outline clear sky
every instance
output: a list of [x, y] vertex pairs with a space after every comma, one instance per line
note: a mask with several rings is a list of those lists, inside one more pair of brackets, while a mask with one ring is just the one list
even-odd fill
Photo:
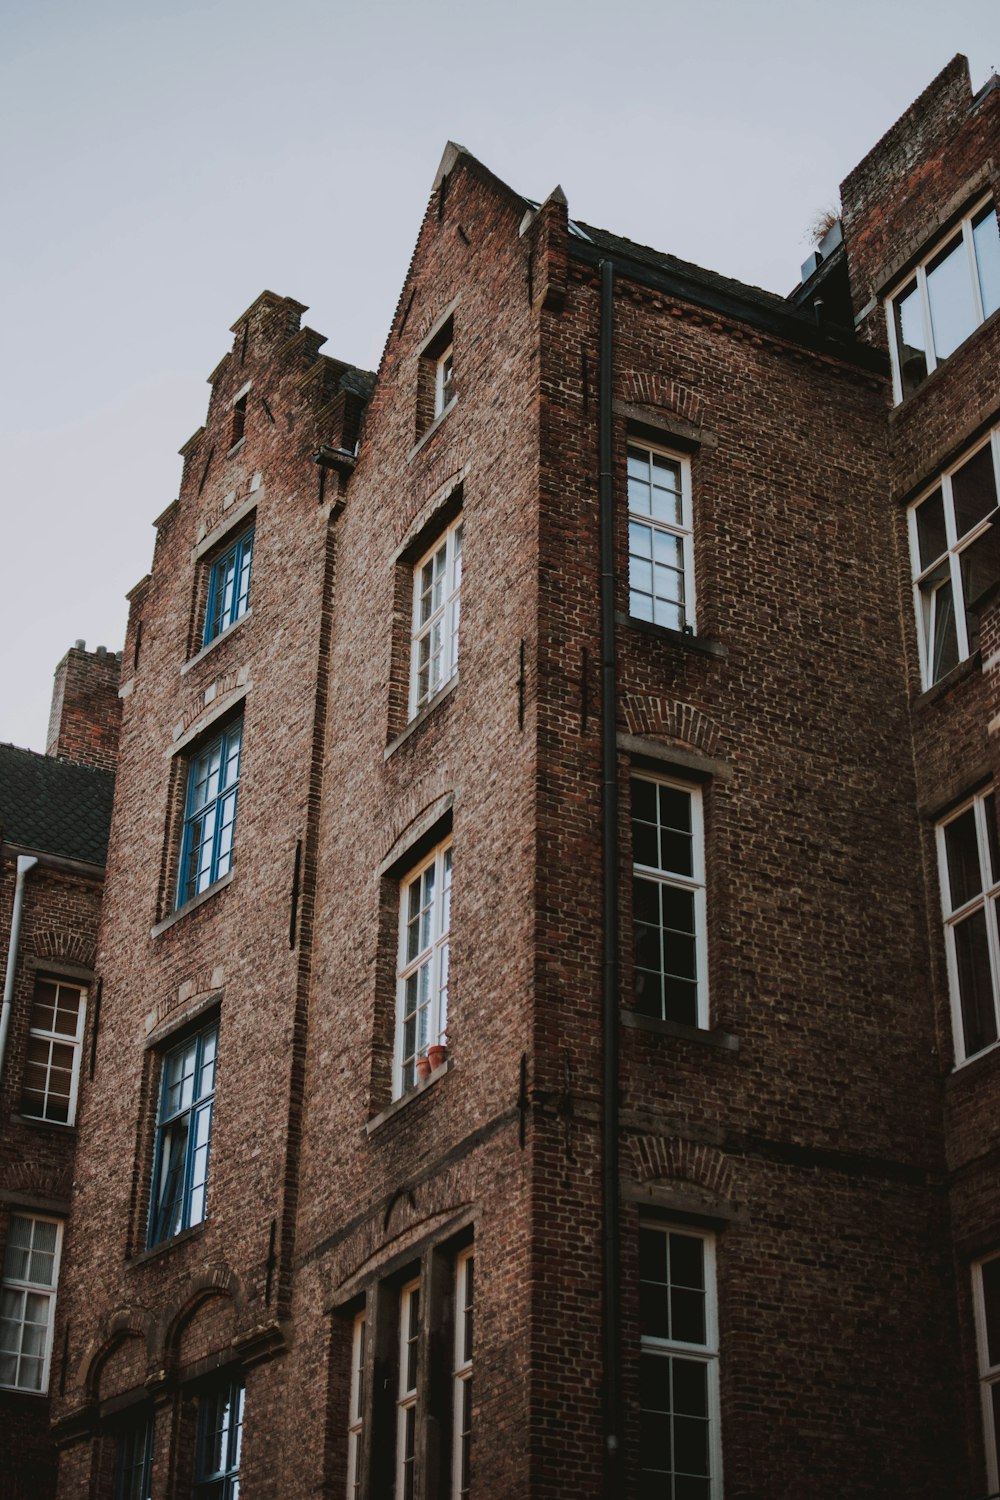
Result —
[[229, 327], [264, 287], [309, 304], [308, 323], [328, 336], [327, 353], [375, 368], [438, 162], [447, 139], [460, 141], [519, 192], [540, 199], [561, 182], [574, 216], [780, 293], [795, 285], [816, 214], [836, 203], [838, 183], [956, 51], [968, 55], [976, 88], [1000, 65], [999, 0], [637, 0], [616, 8], [590, 0], [282, 0], [4, 0], [0, 12], [1, 323], [4, 355], [0, 372], [0, 740], [43, 749], [53, 668], [76, 638], [120, 649], [126, 618], [125, 593], [149, 568], [153, 519], [175, 496], [181, 472], [177, 449], [203, 421], [208, 394], [204, 381], [230, 343]]

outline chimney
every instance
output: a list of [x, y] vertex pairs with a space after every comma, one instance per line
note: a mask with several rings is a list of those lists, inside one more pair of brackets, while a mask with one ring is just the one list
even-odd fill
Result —
[[100, 646], [93, 652], [87, 652], [85, 640], [78, 640], [56, 667], [46, 747], [46, 755], [98, 768], [113, 771], [116, 767], [121, 708], [118, 692], [121, 657]]

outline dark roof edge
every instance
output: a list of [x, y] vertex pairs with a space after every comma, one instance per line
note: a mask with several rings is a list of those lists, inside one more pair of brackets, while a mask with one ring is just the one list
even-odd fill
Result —
[[20, 856], [36, 858], [40, 865], [50, 868], [95, 879], [103, 879], [106, 865], [76, 859], [62, 855], [5, 841], [0, 844], [0, 858], [15, 859]]
[[735, 318], [758, 330], [876, 374], [888, 376], [890, 369], [888, 356], [868, 346], [821, 330], [794, 313], [767, 309], [759, 303], [743, 299], [684, 275], [655, 269], [621, 254], [571, 237], [569, 243], [570, 255], [595, 267], [609, 258], [632, 281], [675, 296], [719, 314]]

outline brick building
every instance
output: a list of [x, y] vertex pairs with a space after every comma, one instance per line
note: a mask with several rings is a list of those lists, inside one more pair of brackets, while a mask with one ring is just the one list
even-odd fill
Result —
[[159, 519], [152, 571], [135, 590], [123, 660], [121, 753], [99, 956], [104, 1007], [81, 1103], [79, 1154], [57, 1322], [59, 1496], [500, 1497], [670, 1496], [672, 1500], [971, 1500], [998, 1489], [994, 1404], [1000, 1391], [1000, 1200], [996, 1187], [1000, 873], [992, 785], [1000, 711], [1000, 620], [992, 521], [997, 507], [1000, 86], [973, 91], [957, 57], [843, 184], [843, 209], [788, 299], [745, 286], [571, 219], [563, 193], [526, 201], [459, 146], [445, 151], [376, 378], [323, 354], [297, 303], [265, 293], [237, 322], [174, 502]]
[[0, 1492], [6, 1500], [37, 1500], [55, 1491], [55, 1455], [48, 1438], [48, 1391], [59, 1352], [53, 1340], [63, 1222], [70, 1204], [78, 1090], [87, 1065], [82, 1046], [88, 1007], [94, 1009], [93, 972], [111, 806], [120, 704], [117, 696], [119, 661], [102, 647], [90, 654], [79, 641], [56, 669], [47, 755], [0, 744], [0, 963], [4, 975], [3, 1014], [0, 1023], [0, 1292]]

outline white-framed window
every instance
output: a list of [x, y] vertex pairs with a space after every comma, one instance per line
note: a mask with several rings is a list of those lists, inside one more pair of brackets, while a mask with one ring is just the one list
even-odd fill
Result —
[[417, 1076], [416, 1060], [426, 1055], [429, 1046], [447, 1045], [447, 1025], [452, 872], [452, 847], [450, 841], [442, 843], [406, 877], [401, 884], [397, 982], [397, 1007], [394, 1097], [399, 1097], [415, 1084]]
[[395, 1500], [413, 1500], [415, 1477], [418, 1367], [420, 1338], [420, 1285], [418, 1280], [407, 1284], [401, 1291], [399, 1309], [399, 1360], [397, 1394], [396, 1469]]
[[998, 928], [998, 903], [1000, 899], [1000, 852], [997, 839], [995, 797], [992, 788], [974, 796], [939, 825], [937, 831], [940, 878], [953, 1022], [956, 1063], [961, 1063], [994, 1045], [998, 1038], [998, 998], [1000, 994], [1000, 932]]
[[702, 793], [698, 786], [652, 776], [635, 776], [631, 779], [633, 872], [634, 1008], [646, 1016], [702, 1028], [708, 1027], [707, 951]]
[[87, 992], [85, 986], [54, 977], [38, 976], [35, 982], [30, 1018], [20, 1109], [24, 1116], [72, 1126], [75, 1120]]
[[456, 673], [458, 660], [463, 541], [462, 518], [458, 516], [415, 565], [413, 575], [413, 596], [409, 717], [414, 717]]
[[910, 541], [923, 686], [929, 687], [978, 648], [978, 620], [968, 606], [996, 578], [1000, 555], [1000, 529], [987, 524], [987, 518], [997, 507], [1000, 490], [1000, 429], [995, 429], [972, 453], [967, 453], [909, 508]]
[[719, 1358], [715, 1279], [715, 1241], [710, 1233], [645, 1221], [640, 1227], [640, 1493], [686, 1500], [722, 1500], [722, 1470], [719, 1404]]
[[435, 364], [434, 417], [440, 416], [449, 404], [454, 394], [454, 379], [453, 345], [449, 345], [437, 358]]
[[365, 1369], [367, 1334], [367, 1316], [362, 1311], [354, 1318], [351, 1345], [351, 1370], [348, 1429], [347, 1500], [357, 1500], [361, 1492], [361, 1455], [365, 1402]]
[[0, 1295], [0, 1386], [33, 1393], [46, 1393], [48, 1386], [53, 1332], [55, 1301], [62, 1241], [62, 1223], [57, 1219], [12, 1212], [9, 1218]]
[[463, 1500], [470, 1494], [470, 1469], [472, 1422], [473, 1329], [474, 1289], [474, 1251], [470, 1248], [458, 1256], [455, 1264], [453, 1382], [453, 1421], [452, 1492], [453, 1500]]
[[977, 1343], [988, 1488], [991, 1493], [1000, 1490], [1000, 1254], [988, 1257], [973, 1265], [973, 1291], [977, 1336]]
[[694, 632], [695, 606], [691, 480], [690, 461], [681, 455], [632, 441], [627, 448], [627, 472], [629, 527], [629, 616], [680, 631]]
[[895, 397], [897, 403], [917, 389], [932, 372], [958, 348], [982, 322], [1000, 307], [1000, 243], [996, 211], [991, 199], [985, 197], [928, 254], [886, 300]]

